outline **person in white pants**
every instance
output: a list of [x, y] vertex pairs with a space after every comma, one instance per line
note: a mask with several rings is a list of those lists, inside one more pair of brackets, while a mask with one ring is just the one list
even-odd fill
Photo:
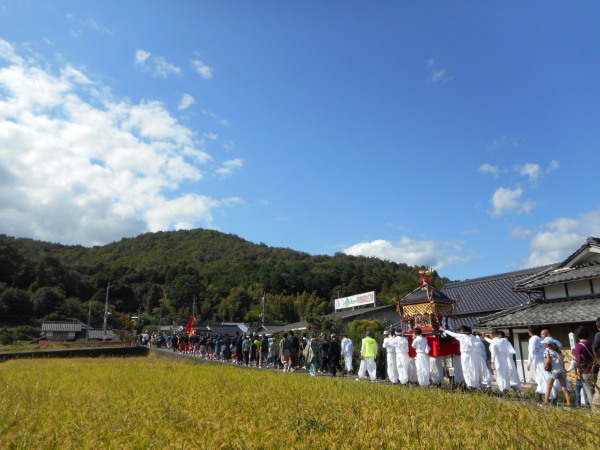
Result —
[[[548, 375], [544, 368], [545, 364], [544, 355], [545, 347], [538, 333], [538, 328], [533, 325], [529, 325], [528, 332], [530, 336], [528, 348], [528, 360], [527, 371], [534, 371], [536, 384], [536, 391], [539, 401], [543, 401], [545, 395], [547, 383]], [[553, 397], [551, 394], [551, 400]]]
[[406, 385], [409, 380], [409, 366], [410, 362], [409, 353], [408, 340], [404, 337], [402, 333], [396, 333], [392, 341], [395, 348], [396, 362], [399, 383]]
[[461, 333], [457, 333], [444, 329], [440, 329], [446, 334], [458, 340], [460, 344], [460, 350], [461, 354], [460, 358], [464, 380], [468, 388], [477, 389], [480, 387], [480, 375], [481, 371], [479, 369], [480, 360], [479, 351], [477, 345], [477, 341], [481, 342], [479, 338], [473, 335], [470, 327], [465, 325], [460, 328]]
[[365, 377], [367, 371], [371, 381], [376, 382], [376, 366], [375, 359], [378, 349], [378, 343], [371, 337], [371, 333], [367, 330], [366, 337], [362, 339], [361, 352], [361, 362], [358, 374], [358, 378], [356, 380], [358, 381]]
[[430, 378], [430, 363], [428, 354], [430, 350], [426, 338], [422, 334], [422, 330], [418, 327], [414, 329], [412, 347], [415, 349], [416, 353], [415, 361], [417, 373], [417, 377], [419, 385], [424, 387], [429, 386]]
[[498, 388], [502, 392], [507, 392], [510, 388], [510, 367], [508, 363], [508, 341], [499, 337], [498, 329], [492, 329], [489, 337], [485, 337], [486, 341], [490, 343], [490, 348], [492, 367]]
[[388, 378], [391, 383], [394, 384], [398, 383], [398, 370], [396, 362], [396, 348], [394, 344], [394, 340], [396, 336], [395, 330], [393, 328], [384, 339], [383, 343], [383, 347], [386, 351], [387, 373]]
[[345, 365], [345, 369], [347, 374], [353, 373], [353, 354], [354, 350], [353, 341], [349, 339], [347, 335], [344, 335], [341, 342], [342, 350], [342, 355], [344, 359]]

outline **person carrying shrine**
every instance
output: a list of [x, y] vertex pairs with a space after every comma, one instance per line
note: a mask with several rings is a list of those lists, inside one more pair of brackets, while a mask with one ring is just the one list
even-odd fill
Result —
[[473, 389], [479, 389], [480, 385], [480, 370], [479, 370], [481, 362], [478, 347], [479, 338], [472, 335], [472, 329], [468, 326], [464, 325], [458, 330], [461, 332], [457, 333], [446, 329], [440, 329], [446, 334], [458, 340], [460, 345], [462, 373], [463, 373], [464, 381], [468, 388]]
[[413, 337], [412, 348], [415, 349], [416, 353], [415, 361], [417, 373], [417, 378], [419, 385], [425, 387], [429, 386], [430, 378], [430, 363], [428, 354], [430, 350], [427, 340], [422, 334], [421, 328], [417, 327], [413, 329]]
[[402, 333], [398, 333], [392, 330], [393, 336], [392, 343], [395, 348], [396, 359], [395, 364], [397, 368], [398, 376], [398, 381], [403, 385], [407, 385], [409, 378], [409, 366], [410, 362], [408, 340], [404, 337]]
[[398, 383], [398, 370], [396, 362], [396, 348], [394, 345], [394, 341], [396, 337], [395, 329], [392, 329], [384, 339], [383, 346], [386, 351], [387, 365], [386, 363], [387, 371], [387, 376], [389, 380], [392, 384]]
[[492, 329], [489, 336], [484, 339], [490, 344], [491, 362], [498, 388], [502, 392], [507, 392], [510, 388], [510, 378], [511, 372], [508, 360], [509, 354], [509, 343], [506, 339], [502, 339], [499, 335], [498, 330]]

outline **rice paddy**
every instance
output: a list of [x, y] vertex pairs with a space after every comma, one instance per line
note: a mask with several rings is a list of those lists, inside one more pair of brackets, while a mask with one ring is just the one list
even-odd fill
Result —
[[434, 389], [408, 388], [337, 378], [315, 377], [264, 370], [249, 370], [229, 364], [195, 364], [184, 359], [173, 359], [152, 355], [142, 358], [98, 358], [13, 360], [0, 364], [0, 448], [266, 448], [402, 448], [418, 446], [428, 448], [600, 448], [599, 420], [588, 412], [552, 408], [543, 410], [527, 402], [514, 402], [482, 395], [455, 393]]

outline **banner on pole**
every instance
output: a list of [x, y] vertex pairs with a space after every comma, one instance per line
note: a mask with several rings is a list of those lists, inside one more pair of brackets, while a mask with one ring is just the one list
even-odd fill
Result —
[[365, 305], [368, 304], [375, 304], [375, 300], [376, 296], [374, 291], [369, 292], [347, 297], [341, 298], [335, 300], [335, 311], [342, 309]]
[[188, 333], [189, 333], [192, 331], [192, 327], [195, 321], [195, 318], [192, 316], [190, 316], [185, 332]]

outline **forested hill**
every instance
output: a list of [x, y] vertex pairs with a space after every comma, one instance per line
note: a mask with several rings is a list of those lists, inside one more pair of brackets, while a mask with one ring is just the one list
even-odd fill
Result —
[[[382, 302], [392, 302], [418, 285], [418, 268], [373, 258], [355, 257], [342, 254], [312, 256], [306, 253], [249, 242], [237, 236], [210, 230], [197, 230], [149, 233], [97, 247], [68, 246], [0, 235], [0, 312], [14, 309], [15, 298], [1, 300], [8, 289], [14, 297], [16, 288], [22, 300], [28, 294], [31, 302], [29, 309], [39, 318], [46, 316], [72, 318], [87, 316], [86, 304], [91, 299], [99, 310], [107, 287], [111, 283], [110, 298], [115, 318], [139, 312], [150, 320], [158, 314], [165, 318], [179, 319], [189, 315], [195, 297], [199, 319], [214, 321], [257, 321], [261, 310], [260, 297], [266, 292], [266, 321], [285, 322], [330, 312], [333, 298], [375, 290]], [[53, 300], [46, 298], [49, 290], [53, 292]]]

